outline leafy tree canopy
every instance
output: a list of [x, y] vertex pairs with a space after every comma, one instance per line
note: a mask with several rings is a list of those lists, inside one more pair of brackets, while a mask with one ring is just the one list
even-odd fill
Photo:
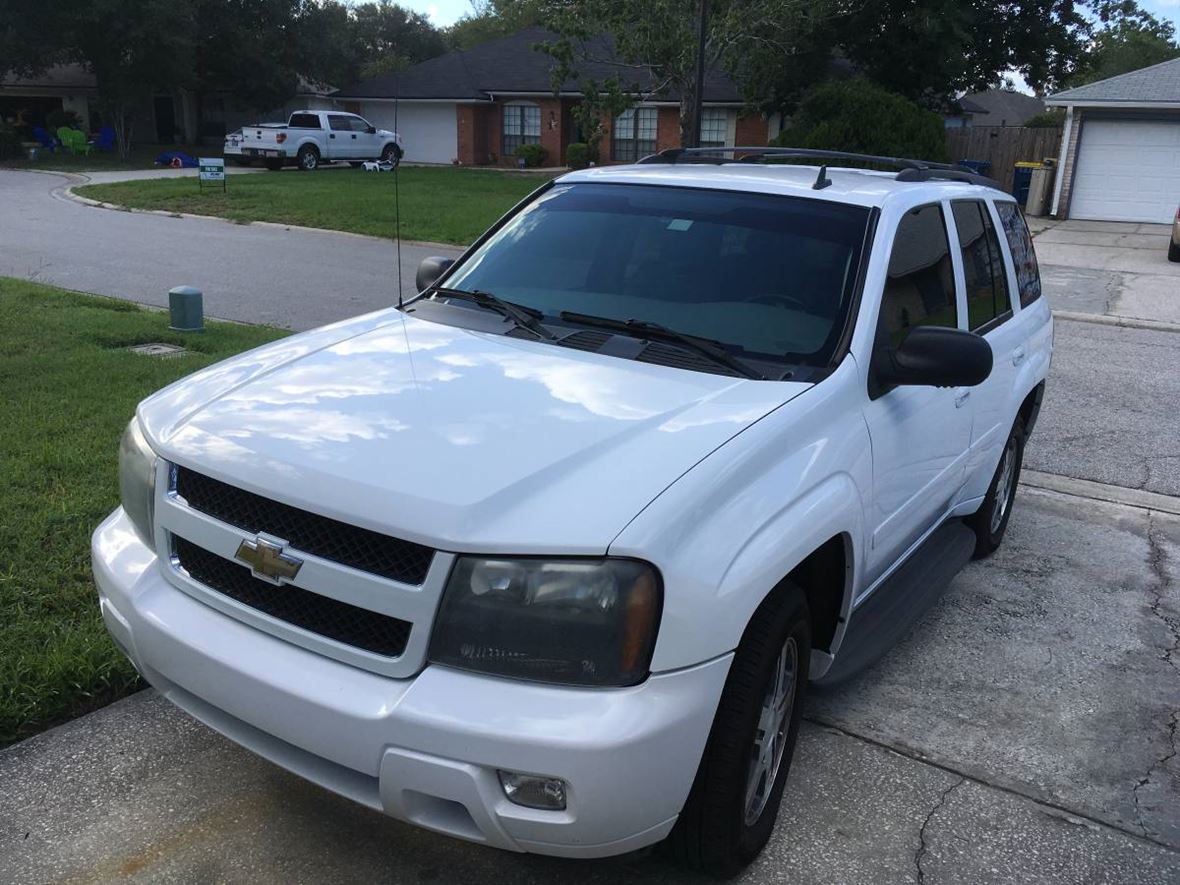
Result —
[[1180, 45], [1176, 40], [1175, 29], [1171, 22], [1161, 20], [1142, 8], [1133, 0], [1100, 0], [1095, 11], [1098, 24], [1080, 58], [1075, 72], [1063, 82], [1065, 86], [1077, 86], [1111, 77], [1180, 57]]

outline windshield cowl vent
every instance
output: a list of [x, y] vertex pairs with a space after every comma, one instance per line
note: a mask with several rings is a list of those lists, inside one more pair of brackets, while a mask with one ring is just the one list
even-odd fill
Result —
[[641, 362], [710, 373], [733, 377], [741, 377], [737, 372], [696, 354], [691, 351], [667, 344], [652, 342], [638, 355], [637, 360]]

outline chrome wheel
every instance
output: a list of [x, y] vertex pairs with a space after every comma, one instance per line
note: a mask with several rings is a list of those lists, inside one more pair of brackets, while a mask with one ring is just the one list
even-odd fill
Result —
[[777, 659], [773, 674], [764, 697], [751, 751], [745, 794], [745, 824], [752, 825], [759, 819], [768, 802], [783, 758], [794, 702], [798, 668], [798, 648], [794, 636], [786, 640]]
[[1011, 502], [1016, 471], [1017, 449], [1017, 440], [1012, 436], [1008, 441], [1002, 460], [990, 522], [990, 530], [993, 534], [997, 532], [1007, 513]]
[[302, 168], [309, 171], [315, 170], [318, 165], [318, 155], [315, 151], [310, 150], [302, 152], [300, 160]]

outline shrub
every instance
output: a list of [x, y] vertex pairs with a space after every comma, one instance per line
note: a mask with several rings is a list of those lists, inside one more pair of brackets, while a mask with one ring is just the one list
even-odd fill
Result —
[[1059, 128], [1064, 125], [1065, 115], [1064, 110], [1058, 109], [1050, 109], [1035, 115], [1027, 120], [1023, 125], [1027, 128]]
[[0, 159], [13, 159], [19, 157], [22, 151], [20, 134], [16, 127], [10, 123], [0, 120]]
[[591, 148], [587, 143], [571, 143], [567, 146], [566, 153], [568, 166], [573, 169], [582, 169], [588, 167], [592, 160]]
[[533, 168], [540, 167], [544, 162], [547, 156], [547, 152], [544, 147], [538, 144], [523, 144], [518, 147], [515, 152], [517, 157], [523, 160], [526, 167]]
[[81, 129], [79, 118], [75, 112], [68, 110], [55, 110], [49, 112], [46, 116], [46, 129], [51, 133], [56, 134], [57, 129], [64, 126], [74, 129]]
[[946, 158], [945, 124], [940, 116], [863, 78], [823, 83], [809, 91], [802, 99], [789, 127], [773, 140], [775, 145], [835, 150], [942, 161]]

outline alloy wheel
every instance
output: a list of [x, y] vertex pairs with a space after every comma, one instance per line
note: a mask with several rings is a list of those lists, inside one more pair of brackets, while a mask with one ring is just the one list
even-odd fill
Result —
[[752, 826], [762, 815], [774, 786], [783, 757], [795, 698], [798, 667], [798, 648], [794, 636], [788, 637], [781, 650], [764, 697], [751, 751], [745, 794], [745, 823]]

